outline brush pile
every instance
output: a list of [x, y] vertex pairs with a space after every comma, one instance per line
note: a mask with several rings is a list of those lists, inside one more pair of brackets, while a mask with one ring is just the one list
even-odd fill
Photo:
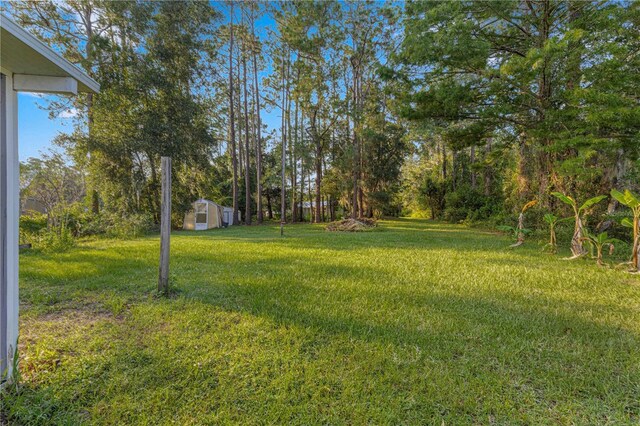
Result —
[[377, 226], [376, 220], [367, 218], [353, 219], [350, 218], [339, 221], [332, 222], [327, 225], [326, 230], [334, 232], [358, 232], [369, 231]]

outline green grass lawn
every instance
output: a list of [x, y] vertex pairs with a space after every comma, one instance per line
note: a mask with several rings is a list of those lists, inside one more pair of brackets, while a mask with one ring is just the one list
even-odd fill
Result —
[[640, 420], [640, 278], [621, 271], [597, 267], [592, 260], [567, 261], [541, 252], [535, 242], [510, 251], [506, 237], [458, 226], [409, 219], [384, 222], [377, 231], [355, 234], [327, 233], [321, 226], [289, 225], [283, 239], [275, 225], [172, 234], [172, 280], [177, 292], [169, 300], [154, 298], [158, 269], [158, 236], [128, 241], [88, 241], [64, 254], [23, 253], [21, 257], [21, 384], [18, 392], [4, 397], [2, 404], [16, 424], [279, 424], [638, 424]]

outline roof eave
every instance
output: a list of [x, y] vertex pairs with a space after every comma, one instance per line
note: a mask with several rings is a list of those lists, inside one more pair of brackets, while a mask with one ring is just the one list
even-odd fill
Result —
[[4, 28], [25, 44], [66, 73], [70, 77], [74, 78], [78, 83], [78, 90], [82, 92], [95, 93], [99, 93], [100, 89], [100, 84], [70, 62], [34, 36], [22, 28], [10, 19], [4, 14], [0, 14], [0, 27]]

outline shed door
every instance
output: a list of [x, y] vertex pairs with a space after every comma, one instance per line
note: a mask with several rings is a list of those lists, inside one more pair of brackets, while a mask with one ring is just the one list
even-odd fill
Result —
[[195, 202], [195, 230], [204, 230], [208, 229], [208, 207], [207, 203], [201, 202]]

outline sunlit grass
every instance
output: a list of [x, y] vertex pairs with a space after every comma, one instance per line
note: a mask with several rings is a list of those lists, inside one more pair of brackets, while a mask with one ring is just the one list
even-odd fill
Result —
[[535, 243], [507, 251], [508, 239], [491, 233], [416, 219], [385, 222], [374, 232], [348, 234], [325, 232], [321, 226], [289, 225], [282, 239], [276, 227], [245, 227], [196, 233], [177, 232], [172, 235], [172, 282], [177, 292], [168, 300], [153, 297], [157, 279], [158, 237], [129, 241], [92, 241], [61, 255], [27, 253], [21, 257], [21, 298], [22, 382], [20, 390], [2, 400], [16, 424], [201, 424], [224, 423], [257, 424], [508, 424], [638, 424], [640, 418], [640, 278], [584, 260], [570, 262], [542, 253]]

